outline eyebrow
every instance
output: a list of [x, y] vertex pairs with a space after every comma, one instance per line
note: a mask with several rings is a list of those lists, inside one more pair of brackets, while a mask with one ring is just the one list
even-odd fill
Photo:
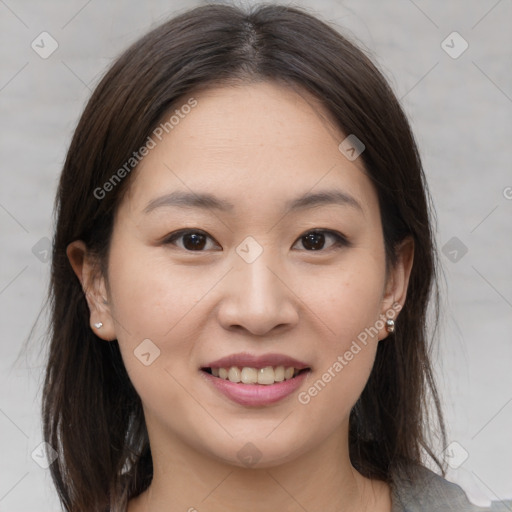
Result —
[[[228, 201], [217, 197], [209, 193], [199, 193], [179, 191], [175, 191], [154, 199], [149, 202], [144, 209], [144, 213], [149, 213], [159, 208], [166, 207], [195, 208], [214, 210], [225, 212], [233, 211], [234, 205]], [[313, 193], [307, 193], [294, 199], [287, 201], [284, 205], [284, 210], [296, 211], [317, 206], [328, 205], [332, 204], [337, 205], [348, 206], [359, 210], [364, 213], [362, 206], [354, 197], [341, 190], [334, 189], [332, 190], [324, 190]]]

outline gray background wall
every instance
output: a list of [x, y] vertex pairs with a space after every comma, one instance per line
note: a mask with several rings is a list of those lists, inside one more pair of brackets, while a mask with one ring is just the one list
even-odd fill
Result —
[[[492, 500], [512, 498], [512, 260], [511, 256], [512, 184], [511, 159], [512, 115], [512, 6], [510, 0], [432, 1], [392, 0], [387, 2], [318, 0], [297, 2], [318, 12], [364, 44], [385, 73], [410, 118], [417, 137], [438, 216], [437, 236], [446, 279], [439, 349], [435, 357], [449, 433], [451, 467], [447, 477], [463, 487], [474, 502], [483, 505]], [[37, 464], [41, 439], [39, 412], [43, 357], [39, 352], [44, 321], [37, 326], [31, 353], [15, 360], [43, 303], [49, 273], [46, 250], [52, 227], [52, 204], [59, 172], [77, 119], [101, 73], [118, 53], [147, 30], [174, 13], [199, 4], [191, 1], [62, 1], [0, 0], [0, 169], [0, 225], [2, 242], [0, 280], [0, 511], [56, 511], [60, 509], [47, 470]], [[46, 30], [59, 46], [47, 59], [39, 55], [52, 48], [48, 36], [37, 37]]]

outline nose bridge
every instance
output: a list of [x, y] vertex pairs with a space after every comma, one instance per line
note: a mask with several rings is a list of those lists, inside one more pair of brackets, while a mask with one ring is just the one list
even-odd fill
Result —
[[285, 284], [286, 280], [283, 270], [276, 252], [264, 246], [251, 237], [247, 237], [236, 249], [234, 256], [234, 267], [230, 275], [220, 312], [220, 321], [227, 327], [235, 325], [239, 325], [256, 334], [264, 334], [277, 325], [294, 323], [298, 319], [293, 299], [293, 294]]
[[248, 307], [256, 308], [255, 310], [269, 310], [273, 308], [278, 300], [279, 288], [279, 281], [270, 269], [275, 269], [274, 273], [280, 266], [277, 261], [277, 256], [268, 242], [261, 244], [250, 236], [243, 240], [236, 249], [238, 260], [235, 264], [235, 274], [240, 281], [240, 285], [237, 288], [237, 292]]

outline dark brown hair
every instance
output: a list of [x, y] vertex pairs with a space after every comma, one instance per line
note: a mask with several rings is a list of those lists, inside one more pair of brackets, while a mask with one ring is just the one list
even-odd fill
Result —
[[[117, 59], [94, 91], [78, 123], [62, 171], [55, 205], [56, 219], [49, 300], [51, 310], [50, 341], [42, 404], [44, 439], [59, 453], [50, 470], [63, 506], [70, 512], [124, 510], [128, 500], [146, 490], [152, 479], [152, 460], [141, 402], [126, 373], [117, 342], [103, 342], [91, 331], [85, 294], [68, 261], [65, 248], [74, 240], [82, 240], [98, 259], [105, 277], [114, 213], [132, 176], [127, 176], [100, 200], [94, 193], [142, 146], [164, 115], [177, 101], [198, 89], [228, 81], [276, 81], [307, 92], [318, 98], [345, 134], [355, 134], [367, 146], [361, 156], [366, 172], [377, 189], [388, 265], [395, 263], [395, 247], [409, 235], [415, 241], [414, 260], [406, 303], [397, 320], [395, 332], [378, 347], [375, 363], [364, 391], [351, 412], [349, 437], [351, 462], [364, 476], [391, 482], [395, 471], [405, 463], [422, 463], [425, 451], [445, 474], [432, 446], [431, 432], [437, 432], [445, 446], [445, 429], [430, 360], [430, 344], [426, 321], [428, 304], [434, 304], [433, 327], [437, 327], [438, 312], [437, 257], [431, 221], [432, 207], [418, 151], [404, 112], [383, 76], [362, 50], [327, 24], [299, 9], [275, 5], [257, 5], [246, 11], [232, 6], [207, 5], [184, 13], [164, 23], [137, 41]], [[436, 431], [428, 417], [431, 403], [437, 419]]]

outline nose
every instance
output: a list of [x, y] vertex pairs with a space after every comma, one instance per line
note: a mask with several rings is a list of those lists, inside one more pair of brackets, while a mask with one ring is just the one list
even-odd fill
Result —
[[246, 330], [252, 334], [259, 336], [267, 335], [274, 330], [289, 328], [297, 324], [299, 319], [298, 308], [299, 299], [293, 292], [293, 287], [282, 268], [276, 264], [275, 260], [266, 259], [265, 252], [255, 261], [248, 263], [239, 257], [235, 262], [235, 266], [223, 282], [222, 299], [218, 311], [218, 321], [226, 330]]

